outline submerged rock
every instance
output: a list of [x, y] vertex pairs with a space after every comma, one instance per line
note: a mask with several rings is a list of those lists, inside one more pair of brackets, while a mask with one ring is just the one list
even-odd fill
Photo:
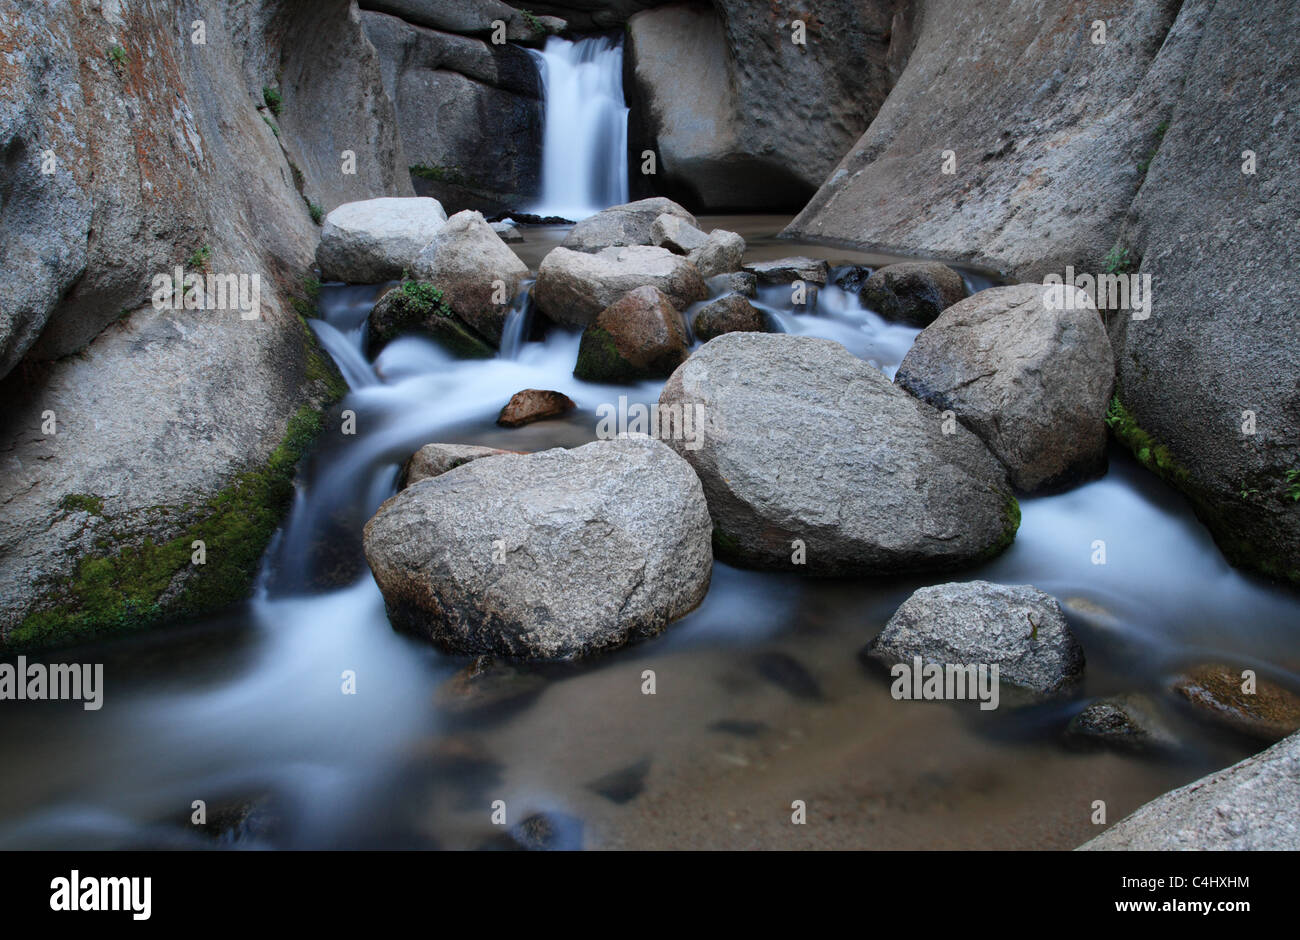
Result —
[[601, 313], [593, 324], [587, 327], [581, 339], [574, 375], [582, 380], [620, 383], [668, 376], [688, 355], [687, 335], [681, 315], [665, 294], [653, 287], [643, 287], [629, 292]]
[[743, 296], [737, 293], [730, 293], [704, 306], [696, 315], [693, 325], [694, 334], [701, 342], [707, 342], [717, 336], [730, 332], [770, 332], [765, 315], [757, 309]]
[[377, 283], [401, 277], [410, 267], [420, 253], [443, 229], [448, 217], [437, 199], [422, 197], [369, 199], [340, 205], [325, 216], [316, 258], [324, 279], [356, 283]]
[[514, 394], [510, 400], [502, 409], [497, 420], [498, 425], [509, 428], [517, 428], [537, 421], [565, 416], [577, 406], [571, 399], [557, 391], [532, 389], [526, 389]]
[[478, 725], [506, 717], [527, 707], [538, 698], [547, 686], [546, 678], [535, 673], [523, 671], [508, 663], [497, 663], [490, 655], [476, 656], [471, 662], [440, 685], [434, 694], [434, 705], [447, 717], [472, 721]]
[[661, 406], [703, 405], [704, 422], [692, 441], [670, 440], [701, 476], [715, 528], [715, 545], [721, 555], [746, 564], [823, 576], [946, 569], [992, 557], [1009, 545], [1019, 524], [1019, 509], [1000, 464], [977, 437], [958, 425], [953, 434], [943, 434], [941, 414], [892, 385], [882, 374], [833, 341], [782, 334], [727, 333], [700, 347], [669, 379], [659, 400]]
[[574, 326], [585, 326], [593, 322], [602, 311], [636, 288], [651, 286], [663, 292], [677, 309], [684, 309], [692, 303], [707, 297], [707, 289], [697, 269], [689, 261], [662, 248], [646, 246], [606, 248], [593, 254], [558, 248], [548, 253], [541, 263], [532, 296], [539, 308], [556, 323]]
[[520, 283], [529, 273], [528, 268], [485, 221], [481, 213], [467, 210], [453, 215], [445, 226], [419, 254], [410, 267], [415, 278], [432, 282], [439, 288], [446, 303], [458, 318], [491, 343], [499, 346], [507, 311]]
[[1013, 685], [1039, 695], [1056, 695], [1066, 690], [1083, 675], [1084, 652], [1070, 631], [1056, 598], [1027, 585], [1010, 586], [981, 581], [934, 585], [917, 590], [901, 605], [878, 636], [865, 647], [865, 654], [889, 667], [901, 663], [910, 665], [917, 656], [927, 665], [999, 665], [999, 683]]
[[651, 760], [646, 758], [626, 767], [618, 769], [587, 784], [588, 789], [620, 805], [630, 802], [644, 791], [645, 781], [651, 767]]
[[406, 464], [402, 477], [402, 487], [408, 486], [427, 478], [437, 476], [463, 464], [482, 457], [493, 456], [511, 452], [484, 446], [436, 443], [430, 443], [420, 448]]
[[882, 267], [873, 273], [860, 288], [859, 297], [862, 302], [888, 319], [923, 327], [934, 321], [944, 310], [968, 296], [963, 278], [956, 270], [937, 262], [903, 262]]
[[605, 209], [577, 223], [560, 244], [564, 248], [577, 251], [594, 253], [610, 247], [637, 246], [649, 246], [653, 244], [652, 232], [656, 220], [665, 215], [679, 218], [692, 227], [698, 227], [694, 216], [678, 203], [663, 197], [653, 197]]
[[517, 659], [571, 659], [597, 653], [658, 632], [699, 604], [708, 588], [712, 565], [708, 511], [697, 477], [668, 447], [651, 439], [622, 439], [526, 455], [504, 455], [480, 459], [409, 487], [384, 503], [364, 529], [364, 549], [395, 628], [427, 639], [446, 651], [463, 654], [489, 653]]
[[1015, 487], [1026, 492], [1059, 487], [1105, 470], [1107, 442], [1106, 414], [1114, 382], [1114, 362], [1111, 347], [1099, 315], [1086, 294], [1071, 287], [1058, 294], [1041, 285], [1028, 284], [987, 289], [952, 306], [921, 332], [899, 367], [895, 383], [940, 410], [952, 410], [958, 419], [978, 435], [1008, 468]]
[[1173, 681], [1172, 689], [1194, 706], [1197, 714], [1221, 726], [1257, 739], [1271, 742], [1276, 741], [1300, 729], [1300, 696], [1268, 679], [1256, 675], [1254, 692], [1245, 691], [1242, 669], [1220, 664], [1208, 664], [1193, 669]]
[[371, 312], [369, 319], [369, 349], [372, 355], [402, 333], [415, 332], [429, 336], [454, 355], [463, 358], [493, 358], [496, 349], [452, 313], [440, 290], [428, 281], [405, 281], [384, 294]]
[[1236, 851], [1249, 850], [1300, 850], [1300, 817], [1295, 808], [1300, 805], [1300, 734], [1293, 734], [1259, 754], [1165, 794], [1137, 809], [1105, 832], [1079, 847], [1083, 850], [1128, 850], [1151, 851], [1180, 850]]
[[1132, 752], [1173, 751], [1179, 747], [1179, 742], [1167, 725], [1161, 718], [1155, 704], [1146, 696], [1135, 694], [1125, 694], [1095, 701], [1071, 719], [1066, 732], [1071, 738], [1090, 741]]
[[804, 257], [790, 257], [775, 260], [756, 262], [745, 265], [744, 270], [755, 275], [760, 284], [786, 284], [799, 281], [823, 287], [827, 282], [829, 275], [829, 264], [823, 260]]

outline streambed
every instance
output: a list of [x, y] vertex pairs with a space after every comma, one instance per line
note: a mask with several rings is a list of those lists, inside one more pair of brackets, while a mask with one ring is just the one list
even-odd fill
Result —
[[[0, 716], [6, 783], [0, 790], [0, 847], [495, 847], [503, 840], [490, 818], [493, 801], [504, 801], [509, 825], [537, 812], [554, 813], [563, 843], [593, 848], [1071, 848], [1095, 834], [1091, 803], [1103, 799], [1112, 822], [1147, 800], [1258, 749], [1197, 723], [1162, 689], [1183, 665], [1223, 659], [1300, 686], [1300, 598], [1229, 568], [1181, 498], [1117, 451], [1107, 476], [1065, 493], [1022, 501], [1023, 520], [1014, 546], [999, 559], [956, 576], [1034, 585], [1061, 598], [1088, 658], [1085, 684], [1067, 701], [1022, 708], [893, 701], [887, 677], [860, 664], [857, 654], [913, 589], [936, 580], [814, 581], [717, 565], [704, 604], [656, 639], [583, 664], [503, 675], [481, 699], [458, 691], [464, 663], [392, 631], [360, 550], [360, 527], [394, 489], [401, 463], [424, 442], [444, 441], [533, 450], [593, 441], [601, 403], [657, 401], [661, 383], [603, 387], [572, 378], [579, 336], [558, 331], [531, 342], [524, 303], [517, 303], [501, 358], [458, 362], [418, 336], [393, 341], [372, 362], [362, 351], [363, 324], [380, 288], [337, 285], [323, 291], [318, 333], [352, 388], [339, 407], [357, 412], [356, 436], [326, 432], [300, 468], [295, 507], [269, 550], [254, 598], [219, 617], [47, 657], [105, 664], [104, 708], [88, 713], [77, 703], [8, 703]], [[1185, 746], [1174, 755], [1143, 758], [1069, 748], [1061, 740], [1067, 719], [1097, 695], [1136, 690], [1154, 694]], [[781, 288], [764, 291], [759, 301], [787, 331], [832, 338], [892, 376], [917, 330], [886, 322], [834, 287], [825, 288], [814, 315], [793, 315]], [[701, 218], [747, 237], [749, 261], [804, 253], [842, 264], [879, 265], [890, 258], [774, 239], [784, 218]], [[512, 393], [526, 387], [558, 389], [580, 405], [569, 418], [504, 431], [493, 420]], [[531, 227], [517, 250], [532, 269], [563, 236], [564, 227]], [[225, 821], [205, 831], [187, 824], [196, 799]], [[790, 825], [794, 800], [807, 803], [808, 825]], [[1095, 539], [1107, 542], [1107, 565], [1091, 562]], [[641, 694], [646, 669], [655, 673], [656, 695]], [[355, 674], [356, 695], [340, 692], [346, 671]], [[967, 271], [972, 288], [991, 284], [984, 274]]]

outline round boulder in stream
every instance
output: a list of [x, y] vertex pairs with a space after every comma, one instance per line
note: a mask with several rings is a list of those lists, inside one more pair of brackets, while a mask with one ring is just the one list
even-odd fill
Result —
[[919, 335], [898, 369], [896, 384], [939, 409], [954, 411], [956, 418], [979, 435], [1008, 468], [1015, 487], [1026, 492], [1057, 489], [1105, 470], [1107, 435], [1105, 419], [1115, 374], [1112, 350], [1100, 316], [1086, 293], [1073, 287], [1057, 288], [1025, 284], [984, 290], [950, 307]]
[[[1002, 467], [977, 436], [894, 386], [885, 376], [832, 341], [785, 334], [725, 333], [698, 349], [668, 380], [660, 399], [661, 436], [689, 461], [702, 480], [715, 527], [715, 548], [721, 556], [739, 563], [817, 576], [864, 575], [952, 568], [991, 558], [1012, 542], [1019, 523], [1019, 509]], [[689, 415], [696, 424], [688, 430], [674, 425], [674, 415]]]
[[593, 322], [599, 314], [629, 291], [645, 286], [655, 287], [666, 295], [679, 311], [708, 296], [707, 288], [698, 270], [690, 261], [663, 248], [646, 246], [607, 248], [593, 254], [570, 250], [562, 247], [552, 250], [542, 261], [532, 293], [534, 302], [552, 321], [569, 326], [585, 326]]
[[922, 327], [932, 322], [947, 308], [969, 295], [962, 276], [952, 268], [937, 262], [902, 262], [883, 267], [869, 276], [859, 290], [859, 297], [869, 307], [888, 319], [895, 320]]
[[710, 520], [700, 483], [688, 464], [660, 442], [643, 438], [595, 442], [573, 450], [555, 449], [533, 454], [485, 457], [409, 486], [383, 504], [364, 529], [364, 550], [395, 628], [428, 639], [440, 648], [458, 654], [488, 653], [514, 659], [571, 660], [656, 634], [698, 605], [707, 591], [711, 573]]
[[453, 314], [493, 345], [499, 345], [509, 304], [529, 271], [527, 267], [477, 211], [466, 210], [452, 215], [445, 226], [417, 256], [411, 268], [414, 277], [437, 284]]
[[925, 666], [999, 666], [999, 682], [1012, 685], [1038, 696], [1053, 696], [1066, 690], [1083, 675], [1084, 652], [1069, 629], [1056, 598], [1028, 585], [1007, 586], [983, 581], [934, 585], [917, 590], [901, 605], [878, 636], [866, 646], [864, 653], [890, 668], [900, 664], [911, 667], [918, 657]]
[[588, 381], [619, 383], [669, 376], [688, 356], [688, 339], [682, 315], [663, 292], [654, 287], [647, 286], [630, 291], [602, 312], [583, 333], [574, 372], [577, 378]]

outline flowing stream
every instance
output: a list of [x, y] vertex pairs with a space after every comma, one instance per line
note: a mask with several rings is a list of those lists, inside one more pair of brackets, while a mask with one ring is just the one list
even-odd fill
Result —
[[[317, 333], [352, 387], [298, 475], [296, 503], [268, 552], [253, 600], [214, 618], [47, 657], [105, 664], [105, 707], [85, 713], [78, 703], [7, 703], [0, 718], [5, 784], [0, 790], [0, 847], [496, 847], [503, 838], [489, 820], [492, 801], [505, 800], [510, 824], [540, 810], [555, 814], [565, 844], [593, 847], [1068, 847], [1094, 835], [1090, 803], [1103, 798], [1113, 821], [1155, 795], [1249, 754], [1253, 747], [1194, 722], [1163, 689], [1170, 674], [1187, 664], [1226, 657], [1295, 686], [1300, 662], [1294, 635], [1300, 600], [1228, 567], [1183, 500], [1118, 452], [1106, 477], [1063, 494], [1024, 501], [1022, 529], [1007, 554], [959, 577], [1034, 584], [1062, 599], [1089, 658], [1085, 686], [1067, 701], [987, 712], [954, 704], [894, 702], [886, 678], [860, 666], [856, 654], [922, 579], [814, 581], [717, 565], [703, 605], [655, 639], [587, 663], [508, 674], [475, 698], [447, 680], [465, 665], [391, 629], [360, 549], [360, 527], [395, 488], [401, 462], [424, 442], [451, 441], [533, 450], [594, 440], [599, 403], [656, 400], [662, 382], [612, 388], [573, 379], [578, 334], [556, 330], [531, 342], [526, 292], [510, 315], [515, 342], [495, 360], [459, 361], [420, 337], [399, 338], [372, 359], [365, 350], [364, 327], [378, 287], [333, 285], [323, 291]], [[1174, 755], [1148, 759], [1072, 749], [1061, 740], [1067, 719], [1098, 694], [1143, 689], [1158, 697], [1185, 746]], [[783, 330], [831, 338], [891, 375], [917, 332], [886, 321], [830, 285], [812, 315], [794, 315], [784, 289], [765, 290], [758, 303]], [[502, 404], [523, 387], [558, 389], [580, 405], [570, 417], [507, 431], [493, 423]], [[754, 259], [801, 252], [854, 264], [881, 264], [885, 258], [771, 239], [782, 219], [701, 220], [745, 233]], [[565, 230], [529, 227], [521, 252], [532, 268]], [[793, 799], [807, 801], [810, 825], [788, 824]], [[196, 799], [208, 806], [210, 830], [188, 824]], [[338, 433], [338, 410], [356, 412], [357, 434]], [[641, 695], [641, 673], [656, 669], [658, 694]], [[1107, 540], [1109, 563], [1092, 565], [1092, 541]], [[355, 675], [356, 694], [341, 693], [347, 671]], [[990, 283], [967, 271], [972, 288]]]
[[628, 113], [622, 87], [623, 54], [622, 37], [598, 36], [572, 41], [552, 36], [541, 50], [528, 50], [537, 62], [543, 83], [545, 107], [542, 160], [542, 190], [537, 202], [526, 210], [537, 215], [580, 219], [609, 206], [625, 203], [628, 199], [627, 129]]

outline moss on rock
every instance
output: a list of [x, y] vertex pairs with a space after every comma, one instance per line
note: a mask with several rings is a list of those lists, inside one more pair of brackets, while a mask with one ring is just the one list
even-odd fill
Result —
[[[165, 617], [192, 616], [215, 610], [246, 597], [263, 553], [292, 499], [294, 468], [322, 427], [321, 414], [305, 405], [288, 421], [287, 433], [262, 467], [244, 472], [192, 514], [194, 519], [180, 535], [160, 544], [148, 536], [139, 544], [126, 545], [102, 555], [82, 557], [72, 575], [53, 585], [39, 606], [8, 634], [6, 645], [11, 651], [61, 645], [118, 634], [150, 626]], [[194, 541], [204, 542], [205, 565], [193, 565]], [[185, 578], [173, 595], [170, 591], [178, 576]]]

